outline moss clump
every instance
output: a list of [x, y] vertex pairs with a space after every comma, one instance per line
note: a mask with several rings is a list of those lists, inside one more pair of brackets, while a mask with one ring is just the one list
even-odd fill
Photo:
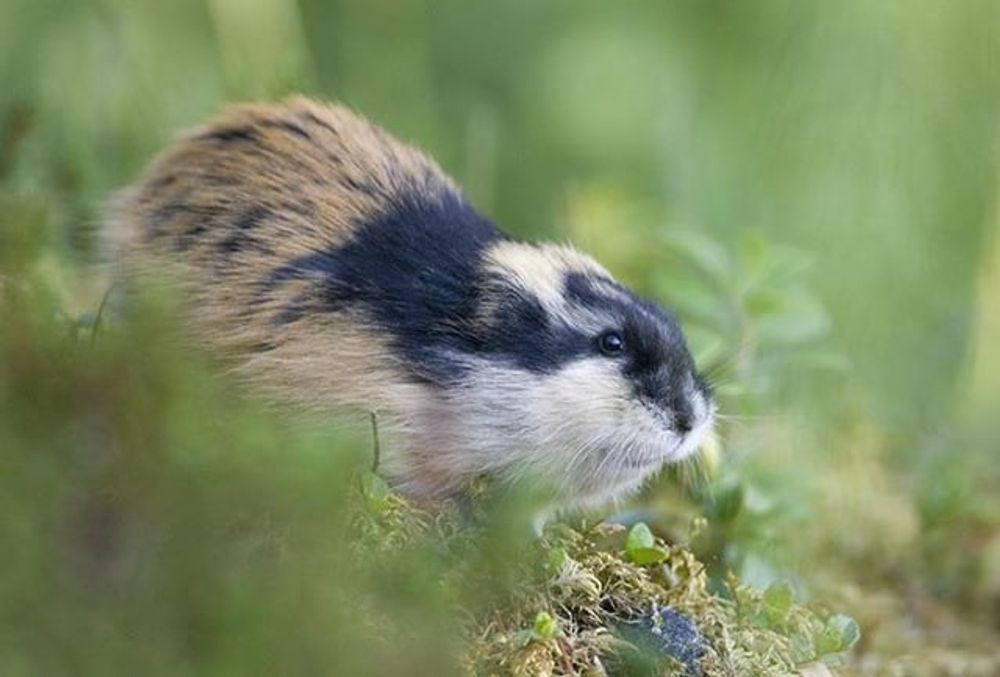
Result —
[[[603, 523], [577, 525], [554, 524], [519, 557], [508, 557], [516, 581], [494, 597], [489, 605], [467, 605], [465, 669], [470, 674], [556, 675], [598, 674], [640, 663], [663, 674], [746, 675], [794, 674], [804, 665], [819, 660], [834, 665], [856, 639], [857, 626], [848, 618], [796, 604], [791, 586], [781, 582], [762, 592], [728, 579], [721, 594], [711, 591], [705, 566], [683, 545], [637, 541], [623, 526]], [[455, 602], [460, 605], [470, 599], [459, 591], [478, 580], [488, 587], [479, 562], [461, 560], [474, 548], [484, 547], [482, 531], [471, 525], [454, 526], [462, 515], [457, 511], [434, 517], [412, 507], [377, 482], [366, 480], [355, 525], [360, 534], [358, 554], [364, 561], [387, 549], [396, 550], [429, 539], [454, 556], [446, 585], [456, 590]], [[649, 650], [650, 631], [663, 609], [690, 620], [701, 637], [697, 662], [684, 664], [684, 657]], [[643, 548], [639, 558], [628, 546]], [[645, 525], [637, 525], [632, 532], [645, 530]]]
[[[830, 634], [830, 621], [817, 612], [790, 602], [785, 609], [768, 615], [768, 595], [729, 580], [727, 598], [710, 592], [704, 566], [685, 547], [658, 542], [665, 554], [663, 561], [652, 565], [638, 565], [627, 560], [624, 527], [603, 523], [577, 530], [561, 526], [549, 530], [546, 539], [554, 566], [542, 589], [524, 597], [526, 603], [542, 601], [544, 609], [556, 619], [562, 632], [548, 642], [522, 634], [536, 608], [526, 607], [499, 610], [478, 625], [469, 657], [475, 672], [506, 672], [517, 674], [575, 674], [590, 670], [600, 675], [606, 665], [632, 649], [619, 630], [666, 607], [691, 618], [705, 639], [705, 650], [699, 662], [704, 675], [795, 673], [798, 666], [818, 657], [825, 648], [838, 653], [843, 647], [824, 638]], [[682, 666], [668, 657], [661, 666], [663, 673], [682, 673]]]

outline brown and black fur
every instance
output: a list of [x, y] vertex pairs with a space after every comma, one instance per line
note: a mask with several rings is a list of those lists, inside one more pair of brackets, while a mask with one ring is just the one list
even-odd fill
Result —
[[[264, 394], [321, 411], [348, 409], [377, 412], [388, 436], [387, 473], [404, 490], [420, 498], [451, 495], [470, 479], [486, 473], [506, 479], [541, 478], [564, 503], [592, 503], [629, 492], [665, 462], [690, 454], [710, 426], [713, 406], [673, 317], [621, 286], [599, 264], [570, 248], [515, 242], [470, 206], [457, 187], [434, 162], [347, 109], [298, 98], [282, 104], [234, 106], [209, 125], [187, 135], [154, 162], [141, 179], [117, 200], [108, 231], [109, 246], [122, 274], [137, 279], [150, 272], [171, 268], [182, 282], [193, 336], [236, 360], [240, 372]], [[625, 348], [607, 351], [609, 331]]]

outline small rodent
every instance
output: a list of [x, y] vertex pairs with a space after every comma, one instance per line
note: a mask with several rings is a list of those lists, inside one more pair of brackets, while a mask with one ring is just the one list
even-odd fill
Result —
[[430, 159], [344, 107], [298, 98], [275, 105], [234, 105], [209, 124], [186, 135], [153, 162], [139, 181], [116, 200], [107, 231], [113, 254], [126, 274], [178, 266], [187, 298], [185, 306], [194, 337], [236, 359], [237, 370], [267, 395], [325, 412], [348, 408], [377, 413], [384, 457], [381, 471], [403, 492], [421, 500], [460, 495], [471, 479], [487, 476], [503, 482], [528, 478], [543, 485], [560, 507], [594, 506], [630, 493], [666, 463], [686, 458], [697, 448], [712, 425], [714, 407], [709, 388], [698, 373], [676, 320], [651, 302], [634, 295], [591, 258], [565, 246], [526, 243], [507, 236], [468, 204], [456, 184]]

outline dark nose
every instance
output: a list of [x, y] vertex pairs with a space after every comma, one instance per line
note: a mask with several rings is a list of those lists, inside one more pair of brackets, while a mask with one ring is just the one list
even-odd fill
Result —
[[674, 424], [677, 431], [682, 434], [686, 434], [690, 432], [693, 426], [692, 419], [693, 417], [689, 409], [685, 409], [681, 410], [677, 410], [674, 415]]
[[687, 434], [693, 429], [695, 422], [692, 397], [688, 393], [682, 376], [684, 372], [671, 371], [665, 368], [646, 375], [637, 382], [639, 397], [645, 396], [648, 402], [655, 402], [664, 413], [669, 413], [671, 428], [678, 434]]
[[681, 434], [687, 434], [692, 430], [694, 422], [694, 414], [692, 410], [692, 404], [691, 399], [677, 392], [672, 398], [669, 405], [673, 415], [673, 424], [676, 431]]

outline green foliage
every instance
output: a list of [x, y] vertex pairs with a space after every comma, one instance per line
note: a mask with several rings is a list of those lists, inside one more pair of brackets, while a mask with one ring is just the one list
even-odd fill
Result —
[[[357, 443], [325, 431], [292, 429], [206, 374], [216, 370], [173, 345], [173, 322], [155, 312], [134, 326], [107, 331], [96, 341], [69, 339], [61, 321], [31, 297], [5, 293], [5, 313], [14, 321], [0, 329], [0, 493], [5, 516], [0, 533], [7, 554], [0, 589], [4, 641], [0, 653], [4, 674], [267, 674], [309, 671], [315, 666], [357, 674], [403, 672], [404, 662], [436, 673], [449, 665], [448, 644], [436, 638], [453, 620], [426, 602], [438, 593], [422, 591], [413, 576], [395, 582], [402, 593], [383, 600], [371, 593], [383, 584], [352, 559], [344, 545], [350, 481], [357, 463], [349, 452]], [[358, 624], [360, 605], [388, 604], [390, 621], [375, 626]], [[407, 627], [417, 616], [434, 643], [420, 647]], [[381, 656], [379, 670], [367, 662], [364, 651]]]
[[764, 611], [768, 625], [779, 627], [786, 621], [795, 597], [794, 589], [788, 581], [777, 581], [769, 586], [764, 593]]
[[861, 637], [859, 625], [853, 618], [840, 614], [828, 618], [822, 633], [819, 637], [816, 644], [816, 651], [819, 657], [824, 657], [851, 650]]
[[803, 252], [771, 243], [759, 233], [745, 235], [739, 247], [727, 248], [703, 234], [671, 230], [660, 237], [664, 263], [653, 271], [653, 288], [685, 318], [689, 336], [703, 366], [712, 379], [723, 384], [719, 391], [723, 411], [734, 409], [745, 414], [759, 411], [760, 403], [774, 400], [796, 375], [804, 372], [814, 379], [818, 372], [846, 369], [847, 363], [828, 343], [832, 321], [807, 277], [811, 261]]
[[547, 641], [556, 637], [559, 633], [559, 626], [557, 621], [545, 611], [540, 611], [536, 616], [532, 631], [533, 638], [539, 641]]
[[645, 565], [658, 564], [667, 558], [668, 554], [665, 550], [656, 546], [653, 534], [645, 523], [640, 522], [633, 526], [629, 532], [625, 547], [625, 553], [628, 560], [636, 565]]

